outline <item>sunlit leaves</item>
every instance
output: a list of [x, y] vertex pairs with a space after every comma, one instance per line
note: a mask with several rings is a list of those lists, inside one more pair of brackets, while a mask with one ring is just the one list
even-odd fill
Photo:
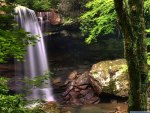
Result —
[[[86, 12], [80, 17], [81, 21], [81, 30], [84, 36], [87, 37], [86, 42], [89, 43], [93, 40], [96, 40], [97, 36], [101, 34], [108, 34], [113, 33], [116, 27], [117, 21], [117, 17], [114, 9], [114, 5], [113, 0], [91, 0], [90, 2], [86, 4], [86, 6], [88, 9], [88, 11]], [[144, 9], [145, 14], [146, 28], [149, 29], [150, 27], [150, 0], [145, 0], [144, 3]], [[124, 0], [124, 3], [128, 2], [126, 1], [128, 0]], [[146, 32], [149, 32], [149, 30], [146, 30]], [[126, 7], [128, 7], [127, 5]]]
[[26, 51], [26, 47], [30, 44], [32, 44], [36, 42], [36, 40], [34, 36], [30, 35], [31, 36], [27, 35], [30, 34], [21, 29], [15, 30], [4, 30], [0, 29], [0, 44], [1, 42], [0, 47], [0, 62], [4, 62], [8, 57], [14, 57], [18, 59], [23, 59], [24, 57], [24, 55]]
[[113, 0], [92, 0], [92, 1], [86, 4], [86, 6], [89, 10], [80, 17], [81, 21], [81, 29], [83, 33], [83, 35], [87, 37], [86, 42], [89, 43], [94, 39], [96, 39], [96, 37], [100, 34], [106, 34], [113, 33], [115, 28], [116, 14], [114, 10], [114, 7]]
[[148, 30], [150, 27], [150, 0], [145, 0], [144, 5], [145, 10], [144, 8], [145, 17], [146, 27]]
[[8, 79], [1, 77], [0, 78], [0, 94], [7, 94], [8, 90], [8, 89], [7, 85]]

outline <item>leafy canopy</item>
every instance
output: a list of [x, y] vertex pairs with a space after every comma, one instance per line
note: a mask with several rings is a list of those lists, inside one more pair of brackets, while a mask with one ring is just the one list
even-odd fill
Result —
[[[93, 40], [96, 40], [97, 36], [101, 34], [109, 34], [113, 33], [117, 26], [117, 18], [116, 13], [114, 8], [114, 4], [113, 0], [92, 0], [86, 4], [87, 12], [86, 12], [80, 17], [81, 23], [81, 30], [84, 36], [87, 37], [86, 40], [87, 43], [89, 43]], [[150, 26], [150, 2], [149, 0], [145, 0], [145, 9], [144, 11], [145, 13], [146, 26], [147, 30]], [[124, 0], [124, 3], [128, 2], [126, 1], [128, 0]], [[126, 7], [128, 7], [127, 5]]]
[[[2, 63], [6, 61], [8, 57], [14, 57], [18, 59], [23, 59], [23, 57], [26, 51], [26, 47], [30, 44], [33, 44], [33, 46], [36, 42], [37, 41], [35, 36], [33, 36], [28, 32], [26, 32], [22, 29], [20, 29], [14, 19], [14, 17], [16, 14], [14, 13], [14, 9], [15, 5], [8, 2], [7, 1], [7, 6], [6, 3], [0, 0], [0, 63]], [[15, 94], [16, 95], [10, 93], [10, 90], [7, 83], [8, 83], [8, 79], [4, 78], [0, 76], [0, 113], [45, 113], [42, 107], [39, 106], [35, 108], [29, 108], [25, 107], [26, 103], [26, 102], [21, 95]], [[33, 82], [34, 85], [38, 85], [43, 82], [46, 77], [43, 77], [39, 76], [41, 77], [37, 77]]]

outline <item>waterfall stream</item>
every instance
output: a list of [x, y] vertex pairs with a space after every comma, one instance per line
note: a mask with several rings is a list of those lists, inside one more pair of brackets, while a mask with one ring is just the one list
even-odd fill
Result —
[[[25, 31], [30, 32], [34, 35], [38, 35], [41, 37], [37, 39], [40, 40], [37, 42], [35, 46], [29, 45], [31, 46], [28, 46], [26, 55], [25, 56], [25, 63], [24, 61], [22, 66], [21, 67], [21, 63], [16, 63], [16, 69], [22, 67], [23, 67], [22, 71], [16, 71], [16, 75], [22, 77], [27, 77], [31, 79], [35, 78], [36, 76], [43, 75], [44, 73], [49, 71], [47, 57], [46, 53], [45, 48], [44, 42], [41, 29], [39, 24], [38, 21], [38, 20], [34, 11], [22, 6], [19, 6], [15, 8], [15, 10], [17, 14], [16, 19], [22, 29], [23, 28]], [[42, 99], [46, 100], [47, 101], [54, 101], [54, 98], [52, 94], [52, 89], [50, 85], [50, 80], [45, 80], [45, 81], [47, 84], [42, 87], [35, 87], [31, 88], [30, 92], [31, 93], [27, 94], [27, 99], [31, 100]]]

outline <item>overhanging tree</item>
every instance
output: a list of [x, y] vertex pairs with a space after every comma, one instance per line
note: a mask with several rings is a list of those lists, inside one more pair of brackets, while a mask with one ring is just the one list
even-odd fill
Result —
[[[19, 59], [23, 59], [26, 51], [26, 47], [31, 44], [35, 44], [36, 40], [37, 41], [36, 37], [31, 35], [29, 32], [25, 32], [24, 30], [19, 28], [17, 23], [15, 22], [14, 18], [15, 14], [14, 9], [15, 5], [8, 2], [8, 3], [3, 2], [5, 1], [0, 1], [0, 13], [1, 11], [0, 18], [0, 24], [1, 22], [0, 29], [0, 63], [1, 63], [5, 62], [8, 58], [12, 58], [13, 57]], [[5, 4], [6, 5], [1, 5], [1, 4]]]
[[147, 83], [148, 79], [147, 66], [146, 52], [145, 33], [144, 11], [144, 0], [128, 0], [128, 2], [125, 1], [127, 0], [114, 0], [115, 8], [116, 11], [118, 16], [120, 26], [124, 37], [125, 47], [125, 55], [127, 62], [128, 66], [129, 78], [130, 83], [129, 100], [129, 111], [142, 111], [147, 110]]
[[[80, 18], [81, 27], [80, 27], [83, 34], [86, 38], [86, 42], [89, 43], [93, 40], [97, 40], [96, 39], [100, 34], [102, 35], [109, 34], [113, 34], [117, 28], [119, 30], [118, 28], [117, 15], [115, 11], [114, 3], [113, 0], [90, 0], [86, 5], [87, 11], [82, 14]], [[150, 0], [145, 0], [144, 3], [144, 9], [146, 25], [146, 29], [149, 29], [150, 29]]]
[[[99, 34], [107, 34], [114, 33], [115, 27], [116, 27], [116, 23], [119, 21], [124, 38], [125, 46], [125, 56], [127, 60], [129, 73], [130, 81], [129, 105], [129, 111], [138, 111], [146, 110], [147, 106], [147, 84], [148, 80], [147, 73], [146, 49], [145, 31], [144, 14], [145, 12], [146, 28], [149, 29], [149, 15], [150, 7], [149, 9], [150, 1], [148, 0], [96, 0], [92, 0], [86, 5], [89, 10], [81, 16], [81, 29], [84, 34], [87, 38], [87, 43], [90, 43], [92, 40], [97, 38]], [[145, 10], [144, 7], [144, 1], [145, 3]], [[117, 20], [117, 14], [119, 18]], [[116, 9], [116, 13], [115, 11], [114, 9]], [[115, 3], [115, 8], [114, 6]]]
[[80, 18], [81, 27], [80, 28], [83, 34], [86, 38], [86, 43], [91, 43], [91, 41], [96, 40], [96, 39], [99, 35], [100, 34], [108, 34], [113, 33], [116, 25], [115, 26], [116, 20], [116, 12], [114, 10], [113, 0], [92, 0], [86, 4], [86, 9], [87, 7], [88, 11], [82, 14]]

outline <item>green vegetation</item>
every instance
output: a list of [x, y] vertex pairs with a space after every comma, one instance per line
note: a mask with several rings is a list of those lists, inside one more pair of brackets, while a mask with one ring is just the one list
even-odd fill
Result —
[[49, 11], [51, 7], [56, 7], [59, 1], [60, 0], [5, 0], [9, 2], [10, 2], [24, 6], [25, 6], [33, 10], [40, 11]]
[[26, 51], [26, 47], [31, 44], [34, 45], [36, 41], [36, 37], [32, 36], [29, 32], [25, 32], [23, 29], [19, 29], [18, 25], [17, 24], [14, 20], [14, 16], [15, 14], [13, 8], [16, 6], [8, 3], [7, 6], [4, 5], [0, 7], [0, 11], [3, 12], [4, 12], [4, 14], [0, 14], [0, 24], [1, 22], [0, 31], [0, 43], [1, 41], [0, 48], [0, 61], [1, 63], [6, 61], [8, 58], [13, 57], [17, 58], [19, 60], [23, 60], [23, 57]]
[[9, 90], [7, 86], [8, 79], [0, 77], [0, 109], [1, 113], [25, 113], [22, 111], [24, 111], [23, 107], [22, 104], [23, 106], [23, 101], [21, 101], [22, 99], [20, 95], [10, 95], [8, 92]]
[[[120, 29], [119, 24], [118, 22], [116, 13], [114, 8], [114, 4], [113, 0], [92, 0], [86, 4], [87, 11], [81, 15], [80, 19], [81, 23], [81, 30], [83, 34], [86, 38], [86, 42], [89, 43], [93, 40], [95, 41], [98, 36], [100, 35], [111, 34], [115, 33], [116, 28], [117, 29]], [[149, 0], [145, 0], [145, 6], [144, 13], [145, 11], [146, 28], [149, 29], [150, 27], [150, 2]], [[124, 8], [128, 7], [129, 6], [124, 6]]]
[[[1, 113], [42, 113], [51, 112], [56, 113], [60, 112], [58, 108], [58, 105], [56, 103], [52, 102], [45, 105], [44, 105], [45, 103], [41, 100], [32, 100], [30, 101], [24, 100], [24, 96], [26, 95], [15, 94], [14, 96], [14, 94], [12, 95], [7, 84], [9, 79], [1, 77], [0, 78], [0, 109]], [[46, 75], [39, 76], [31, 80], [29, 78], [25, 78], [25, 80], [21, 80], [24, 82], [28, 84], [29, 84], [29, 85], [28, 89], [26, 88], [28, 87], [25, 87], [25, 91], [26, 89], [27, 91], [30, 87], [31, 89], [31, 85], [35, 87], [37, 87], [41, 86], [41, 84], [43, 85], [44, 80], [48, 78], [49, 77], [46, 73]], [[32, 107], [28, 106], [36, 103], [37, 104], [38, 102], [38, 105], [34, 107]]]
[[[130, 85], [129, 104], [129, 110], [135, 111], [139, 110], [139, 111], [148, 109], [147, 108], [147, 78], [148, 78], [146, 58], [146, 52], [145, 27], [143, 10], [144, 10], [146, 23], [147, 33], [149, 30], [149, 15], [150, 7], [149, 9], [150, 1], [148, 0], [129, 0], [97, 0], [93, 0], [86, 4], [86, 6], [89, 10], [80, 17], [81, 21], [81, 29], [85, 37], [86, 36], [87, 37], [86, 42], [89, 43], [93, 40], [96, 40], [100, 34], [111, 34], [115, 33], [115, 30], [121, 28], [121, 30], [123, 34], [124, 40], [125, 56], [127, 61], [130, 81]], [[144, 1], [145, 3], [145, 10], [144, 7]]]
[[150, 29], [150, 1], [149, 0], [145, 0], [144, 4], [144, 8], [145, 18], [146, 25], [146, 29]]
[[[112, 34], [114, 33], [116, 29], [120, 29], [120, 27], [119, 27], [116, 13], [114, 9], [114, 5], [113, 0], [92, 0], [86, 4], [86, 8], [88, 9], [85, 13], [84, 12], [80, 18], [81, 22], [81, 27], [80, 27], [84, 36], [86, 37], [86, 41], [87, 43], [91, 43], [91, 41], [95, 41], [100, 36], [98, 35]], [[150, 2], [149, 0], [145, 0], [144, 5], [145, 20], [146, 24], [146, 31], [148, 35], [147, 34], [148, 39], [146, 39], [147, 45], [148, 46], [150, 46], [150, 41], [149, 37], [150, 29]], [[150, 54], [148, 49], [147, 60], [149, 66], [150, 64]], [[150, 75], [149, 73], [149, 77], [150, 79]], [[125, 7], [127, 7], [126, 5]]]
[[[13, 57], [19, 60], [23, 60], [24, 55], [26, 51], [26, 47], [30, 44], [34, 45], [36, 42], [36, 37], [31, 35], [29, 32], [26, 32], [22, 29], [20, 29], [14, 20], [15, 12], [14, 14], [14, 9], [15, 5], [8, 3], [6, 4], [5, 2], [1, 1], [0, 2], [0, 13], [1, 11], [0, 18], [0, 24], [1, 22], [0, 31], [0, 63], [5, 63], [9, 58], [13, 58]], [[25, 109], [26, 101], [24, 101], [21, 95], [11, 95], [9, 91], [9, 88], [7, 87], [8, 79], [1, 77], [0, 78], [0, 112], [3, 113], [38, 113], [36, 112], [31, 112], [34, 110], [26, 108]], [[39, 109], [36, 111], [39, 111], [40, 107]], [[42, 113], [41, 111], [40, 113]]]
[[[1, 22], [0, 31], [0, 63], [5, 63], [10, 58], [15, 58], [19, 60], [24, 60], [24, 56], [26, 52], [26, 49], [28, 45], [35, 45], [38, 36], [34, 36], [29, 33], [31, 32], [25, 32], [23, 29], [19, 28], [18, 24], [15, 22], [14, 17], [16, 15], [14, 11], [14, 7], [17, 6], [13, 3], [13, 4], [7, 1], [7, 3], [0, 1], [0, 24]], [[12, 93], [9, 88], [8, 85], [8, 83], [9, 79], [1, 77], [0, 78], [0, 112], [3, 113], [45, 113], [45, 109], [42, 102], [38, 100], [31, 101], [31, 102], [26, 100], [24, 97], [26, 95], [14, 94], [10, 94]], [[44, 85], [44, 80], [48, 79], [51, 74], [47, 73], [45, 74], [47, 75], [38, 76], [31, 80], [28, 78], [23, 79], [25, 80], [21, 80], [21, 81], [29, 84], [35, 87], [40, 87], [38, 86]], [[29, 103], [33, 104], [38, 102], [40, 104], [39, 105], [35, 107], [31, 108], [25, 106], [29, 104]], [[55, 107], [57, 106], [49, 106], [49, 110], [48, 108], [46, 109], [50, 111], [48, 112], [56, 112], [53, 110], [59, 110]], [[27, 87], [26, 86], [24, 90], [27, 90], [31, 88], [31, 86]], [[13, 2], [14, 2], [15, 1], [10, 1]]]
[[[22, 29], [20, 29], [14, 19], [15, 14], [13, 9], [17, 4], [22, 5], [30, 8], [37, 11], [45, 11], [50, 10], [51, 7], [57, 7], [62, 11], [65, 16], [68, 16], [68, 23], [72, 23], [72, 18], [78, 19], [77, 17], [82, 13], [83, 13], [80, 18], [81, 26], [81, 30], [84, 36], [87, 37], [86, 42], [89, 43], [99, 37], [99, 35], [114, 34], [116, 29], [121, 29], [124, 38], [125, 50], [125, 56], [127, 60], [129, 76], [130, 76], [130, 87], [129, 106], [129, 110], [137, 110], [141, 111], [142, 110], [146, 110], [147, 104], [147, 92], [146, 94], [147, 88], [147, 67], [146, 58], [148, 58], [148, 63], [150, 66], [150, 53], [148, 53], [148, 57], [146, 57], [146, 41], [148, 46], [150, 44], [150, 40], [145, 40], [145, 30], [149, 37], [150, 27], [150, 0], [117, 0], [91, 0], [86, 4], [86, 8], [84, 5], [88, 0], [78, 0], [80, 1], [74, 0], [69, 1], [67, 0], [60, 0], [62, 1], [56, 0], [6, 0], [6, 6], [3, 0], [0, 3], [0, 24], [1, 22], [0, 31], [0, 63], [4, 63], [10, 58], [15, 58], [19, 60], [23, 60], [23, 57], [26, 51], [26, 47], [29, 45], [34, 45], [37, 41], [35, 36], [33, 36], [28, 32], [26, 32]], [[0, 111], [3, 113], [40, 113], [44, 112], [42, 107], [36, 107], [35, 109], [31, 109], [25, 108], [26, 103], [27, 102], [23, 100], [21, 95], [13, 95], [9, 94], [9, 89], [7, 86], [8, 79], [0, 77]], [[38, 77], [37, 80], [30, 80], [26, 79], [26, 81], [34, 85], [38, 85], [42, 83], [44, 77]], [[143, 10], [145, 14], [145, 19], [146, 27], [144, 21], [144, 17]], [[143, 9], [143, 2], [145, 2], [145, 9]]]
[[114, 11], [114, 7], [113, 0], [92, 0], [92, 1], [87, 3], [86, 6], [89, 10], [80, 17], [81, 21], [81, 28], [83, 35], [85, 35], [87, 37], [86, 42], [89, 43], [92, 41], [90, 40], [96, 40], [96, 38], [97, 38], [99, 34], [108, 34], [113, 33], [116, 25], [115, 26], [116, 18], [116, 12]]

